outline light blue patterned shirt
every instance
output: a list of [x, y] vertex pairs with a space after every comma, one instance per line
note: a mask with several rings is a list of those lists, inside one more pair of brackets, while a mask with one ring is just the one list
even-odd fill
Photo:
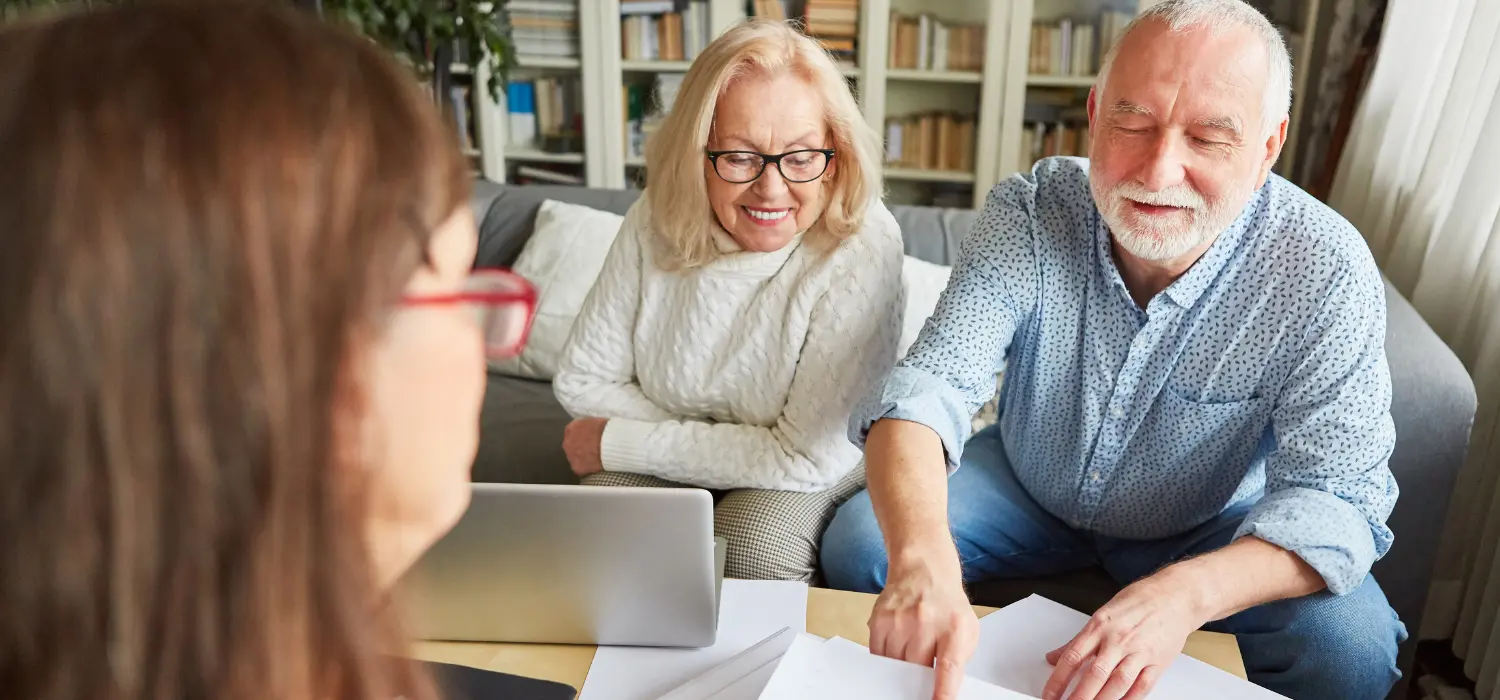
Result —
[[1385, 523], [1399, 492], [1386, 463], [1394, 445], [1389, 371], [1384, 352], [1385, 308], [1383, 280], [1363, 239], [1347, 220], [1274, 174], [1200, 260], [1142, 310], [1131, 298], [1113, 261], [1109, 234], [1091, 197], [1085, 159], [1050, 158], [996, 186], [963, 245], [949, 285], [907, 356], [854, 412], [850, 436], [860, 446], [871, 424], [884, 417], [922, 423], [940, 434], [951, 471], [957, 468], [973, 413], [993, 394], [995, 371], [1005, 367], [998, 426], [1017, 478], [1042, 507], [1073, 527], [1119, 538], [1156, 539], [1183, 533], [1245, 499], [1258, 499], [1235, 536], [1253, 535], [1294, 552], [1318, 571], [1335, 594], [1354, 589], [1393, 540]]

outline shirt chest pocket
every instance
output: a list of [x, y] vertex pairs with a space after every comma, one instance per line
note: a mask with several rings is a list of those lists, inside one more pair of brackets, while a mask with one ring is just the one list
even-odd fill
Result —
[[1270, 398], [1256, 397], [1226, 402], [1206, 402], [1187, 399], [1169, 387], [1163, 387], [1151, 412], [1138, 433], [1136, 443], [1180, 465], [1197, 463], [1208, 469], [1216, 469], [1227, 464], [1248, 463], [1268, 424], [1273, 404]]

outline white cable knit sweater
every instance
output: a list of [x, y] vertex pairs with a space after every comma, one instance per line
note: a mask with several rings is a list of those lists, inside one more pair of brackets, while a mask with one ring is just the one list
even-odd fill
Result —
[[831, 487], [858, 463], [862, 453], [845, 437], [851, 408], [894, 364], [903, 308], [902, 265], [903, 249], [898, 225], [888, 210], [876, 201], [867, 212], [863, 229], [830, 253], [818, 253], [798, 239], [776, 253], [745, 252], [725, 233], [716, 230], [721, 257], [703, 269], [667, 273], [654, 263], [650, 213], [644, 196], [628, 212], [599, 277], [575, 321], [554, 378], [556, 396], [571, 415], [609, 418], [601, 445], [605, 470], [633, 472], [712, 489], [756, 488], [811, 492]]

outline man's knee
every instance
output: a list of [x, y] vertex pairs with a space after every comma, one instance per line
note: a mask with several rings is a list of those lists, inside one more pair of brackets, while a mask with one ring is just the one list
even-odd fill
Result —
[[825, 579], [831, 588], [864, 592], [877, 593], [883, 589], [887, 566], [887, 558], [880, 529], [867, 491], [861, 491], [839, 508], [822, 538], [821, 559]]
[[[1250, 679], [1294, 699], [1339, 697], [1351, 700], [1381, 700], [1401, 676], [1397, 663], [1398, 646], [1408, 635], [1373, 578], [1367, 577], [1360, 587], [1340, 597], [1325, 592], [1277, 603], [1286, 609], [1267, 615], [1266, 621], [1238, 630]], [[1271, 629], [1252, 629], [1268, 622]]]
[[1359, 588], [1343, 596], [1321, 595], [1307, 605], [1298, 626], [1307, 630], [1308, 651], [1322, 671], [1326, 689], [1358, 689], [1355, 693], [1344, 696], [1355, 700], [1384, 698], [1400, 676], [1397, 659], [1399, 645], [1408, 634], [1372, 578], [1368, 578]]

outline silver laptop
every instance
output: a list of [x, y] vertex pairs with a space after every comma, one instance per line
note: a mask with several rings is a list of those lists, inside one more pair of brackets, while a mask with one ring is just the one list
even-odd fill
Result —
[[473, 484], [472, 503], [457, 525], [425, 554], [398, 584], [397, 592], [414, 635], [429, 640], [689, 647], [707, 647], [715, 642], [724, 553], [723, 540], [714, 539], [712, 495], [702, 489], [500, 484]]

